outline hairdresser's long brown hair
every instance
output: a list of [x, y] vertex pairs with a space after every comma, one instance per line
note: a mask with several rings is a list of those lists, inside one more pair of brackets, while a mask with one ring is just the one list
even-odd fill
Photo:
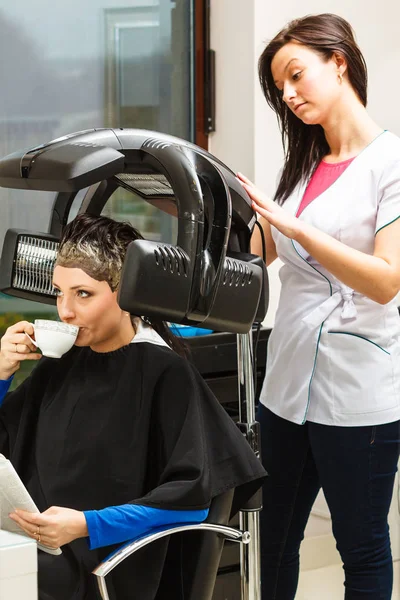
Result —
[[326, 62], [336, 53], [344, 57], [347, 64], [347, 78], [363, 105], [367, 105], [367, 69], [365, 60], [355, 40], [353, 30], [349, 23], [337, 15], [326, 13], [294, 20], [278, 33], [265, 49], [259, 59], [259, 76], [262, 89], [268, 104], [276, 114], [281, 132], [285, 156], [284, 168], [275, 195], [275, 200], [281, 204], [286, 200], [301, 181], [306, 181], [311, 175], [320, 161], [330, 151], [321, 125], [307, 125], [294, 115], [284, 102], [281, 95], [274, 82], [271, 70], [271, 62], [276, 53], [290, 41], [296, 41], [318, 53]]

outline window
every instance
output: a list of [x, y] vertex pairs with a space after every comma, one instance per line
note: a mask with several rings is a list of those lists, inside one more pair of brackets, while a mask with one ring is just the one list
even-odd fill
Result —
[[[0, 0], [1, 51], [8, 58], [0, 63], [3, 86], [0, 101], [0, 156], [44, 143], [71, 132], [100, 127], [126, 127], [152, 129], [176, 135], [206, 147], [207, 139], [204, 128], [204, 72], [205, 0], [130, 0], [129, 7], [123, 7], [115, 0], [70, 0], [66, 3], [55, 3], [51, 0], [8, 2]], [[8, 228], [13, 227], [47, 232], [55, 193], [0, 188], [1, 217], [0, 224], [0, 246]], [[175, 236], [173, 219], [131, 194], [118, 189], [106, 205], [105, 213], [113, 218], [129, 220], [148, 238], [172, 241]], [[23, 318], [29, 320], [41, 317], [55, 318], [56, 310], [50, 306], [0, 295], [0, 335], [12, 323]], [[21, 379], [32, 365], [25, 364], [16, 380]]]

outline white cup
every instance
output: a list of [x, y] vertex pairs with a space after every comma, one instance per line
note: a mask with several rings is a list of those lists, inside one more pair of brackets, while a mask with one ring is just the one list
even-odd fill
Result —
[[27, 334], [26, 334], [35, 346], [39, 347], [45, 357], [59, 358], [69, 350], [73, 345], [77, 337], [79, 330], [78, 326], [50, 320], [38, 319], [34, 323], [35, 341]]

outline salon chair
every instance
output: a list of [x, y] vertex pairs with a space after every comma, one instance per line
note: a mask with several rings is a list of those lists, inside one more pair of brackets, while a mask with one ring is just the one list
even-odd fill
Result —
[[[125, 559], [134, 555], [142, 549], [163, 538], [170, 536], [167, 554], [157, 594], [154, 600], [167, 600], [173, 596], [174, 600], [212, 600], [214, 587], [223, 546], [225, 540], [246, 544], [250, 541], [250, 534], [228, 526], [234, 489], [212, 499], [208, 517], [204, 523], [192, 525], [179, 525], [155, 530], [134, 541], [124, 545], [105, 559], [93, 572], [96, 577], [102, 600], [110, 600], [106, 580], [106, 576]], [[136, 598], [133, 592], [132, 599]]]

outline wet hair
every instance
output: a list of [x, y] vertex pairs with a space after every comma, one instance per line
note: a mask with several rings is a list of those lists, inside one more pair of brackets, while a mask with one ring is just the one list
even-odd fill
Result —
[[[84, 212], [68, 223], [64, 229], [57, 256], [56, 265], [71, 268], [80, 268], [88, 275], [98, 281], [106, 281], [114, 293], [119, 287], [122, 268], [128, 245], [136, 239], [143, 239], [142, 235], [128, 222], [118, 222], [103, 216], [94, 216]], [[170, 329], [164, 321], [149, 317], [144, 318], [173, 350], [183, 356], [188, 356], [188, 349], [185, 343], [171, 333]]]
[[285, 156], [285, 163], [275, 195], [275, 200], [282, 204], [301, 181], [307, 181], [321, 160], [330, 151], [323, 129], [320, 125], [306, 125], [288, 108], [275, 84], [271, 69], [272, 60], [278, 51], [288, 43], [293, 41], [302, 44], [317, 53], [327, 62], [335, 54], [339, 54], [346, 59], [348, 80], [362, 104], [367, 105], [367, 69], [365, 60], [355, 40], [353, 29], [347, 21], [335, 14], [325, 13], [317, 15], [311, 15], [289, 22], [268, 44], [259, 58], [258, 66], [260, 83], [267, 102], [276, 114], [281, 132]]

